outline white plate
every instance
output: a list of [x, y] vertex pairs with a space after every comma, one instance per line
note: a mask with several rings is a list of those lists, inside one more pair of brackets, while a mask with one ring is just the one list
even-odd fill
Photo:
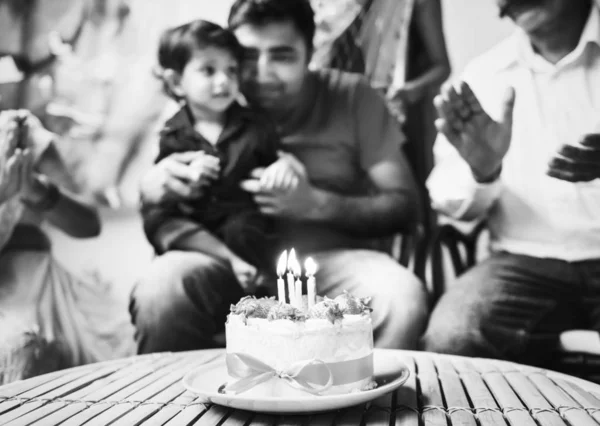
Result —
[[199, 367], [187, 373], [182, 380], [185, 388], [203, 398], [208, 402], [233, 408], [266, 413], [310, 413], [341, 409], [370, 401], [396, 389], [406, 381], [410, 374], [409, 369], [401, 360], [397, 351], [374, 349], [374, 378], [378, 385], [375, 389], [347, 394], [318, 396], [308, 395], [300, 398], [266, 397], [261, 398], [248, 396], [243, 394], [233, 395], [218, 394], [218, 389], [228, 378], [225, 362], [225, 351], [223, 356], [214, 361]]

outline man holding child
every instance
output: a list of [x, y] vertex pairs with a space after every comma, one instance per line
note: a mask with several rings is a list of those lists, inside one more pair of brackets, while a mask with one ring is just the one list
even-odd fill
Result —
[[[252, 107], [262, 109], [274, 123], [285, 154], [281, 154], [279, 172], [269, 172], [270, 164], [263, 164], [253, 169], [240, 185], [252, 197], [260, 214], [278, 221], [278, 235], [282, 246], [293, 247], [303, 256], [312, 256], [320, 266], [316, 276], [318, 294], [334, 297], [346, 289], [359, 297], [372, 297], [375, 343], [379, 347], [414, 348], [427, 318], [426, 294], [421, 282], [386, 253], [375, 250], [377, 241], [398, 232], [410, 230], [418, 218], [418, 194], [410, 168], [402, 152], [403, 135], [388, 112], [384, 101], [360, 76], [333, 71], [308, 71], [315, 26], [309, 0], [237, 0], [231, 8], [229, 26], [243, 47], [240, 88]], [[149, 237], [160, 253], [133, 292], [130, 311], [137, 330], [139, 352], [197, 349], [214, 346], [213, 336], [222, 329], [230, 305], [244, 295], [244, 289], [232, 268], [228, 254], [207, 253], [198, 242], [207, 238], [208, 230], [190, 219], [165, 220]], [[199, 153], [188, 151], [174, 153], [156, 164], [142, 182], [142, 199], [145, 209], [158, 205], [172, 205], [198, 199], [206, 186], [198, 179], [191, 166]]]

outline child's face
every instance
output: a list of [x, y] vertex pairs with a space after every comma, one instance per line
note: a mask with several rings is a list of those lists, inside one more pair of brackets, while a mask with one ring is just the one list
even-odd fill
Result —
[[194, 107], [208, 110], [214, 112], [223, 112], [234, 102], [239, 93], [238, 80], [238, 63], [232, 54], [226, 50], [214, 47], [208, 47], [195, 50], [190, 60], [185, 67], [181, 75], [177, 89], [178, 94], [182, 96]]

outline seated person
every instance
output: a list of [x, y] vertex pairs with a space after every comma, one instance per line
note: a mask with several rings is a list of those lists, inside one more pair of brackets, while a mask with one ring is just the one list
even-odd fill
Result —
[[286, 171], [287, 159], [278, 159], [279, 141], [272, 125], [258, 114], [238, 104], [239, 92], [238, 76], [242, 50], [234, 34], [213, 23], [198, 20], [165, 31], [160, 42], [158, 59], [166, 92], [181, 102], [181, 109], [167, 122], [161, 134], [157, 162], [174, 153], [193, 152], [191, 166], [196, 173], [200, 192], [197, 198], [188, 202], [175, 202], [149, 206], [143, 210], [145, 229], [158, 254], [162, 254], [167, 249], [151, 239], [164, 221], [181, 224], [181, 232], [188, 233], [190, 219], [194, 224], [194, 232], [199, 225], [208, 229], [201, 239], [195, 239], [184, 249], [204, 253], [229, 263], [243, 288], [251, 292], [251, 286], [257, 276], [257, 269], [272, 275], [272, 267], [279, 251], [274, 221], [260, 213], [251, 195], [241, 189], [240, 184], [254, 168], [269, 166], [262, 182], [283, 191], [293, 183], [293, 175]]
[[[434, 207], [457, 219], [486, 218], [491, 235], [491, 256], [458, 278], [442, 297], [433, 312], [423, 343], [425, 350], [472, 356], [500, 358], [529, 363], [543, 364], [557, 346], [559, 333], [572, 328], [590, 328], [600, 331], [600, 212], [600, 182], [590, 170], [600, 171], [599, 157], [588, 143], [599, 138], [585, 135], [598, 132], [600, 121], [600, 9], [592, 0], [497, 0], [502, 15], [510, 17], [519, 28], [513, 35], [468, 65], [461, 84], [445, 87], [435, 101], [440, 117], [436, 124], [440, 133], [436, 148], [438, 163], [429, 179], [429, 187]], [[577, 183], [570, 180], [589, 180]]]
[[[385, 101], [360, 75], [330, 70], [308, 71], [315, 29], [314, 16], [309, 0], [236, 0], [230, 11], [229, 24], [245, 50], [241, 73], [242, 91], [249, 101], [265, 110], [275, 123], [297, 182], [289, 191], [273, 190], [260, 183], [265, 169], [257, 167], [243, 186], [253, 197], [262, 213], [282, 221], [282, 242], [285, 247], [294, 247], [301, 257], [312, 256], [319, 266], [316, 281], [318, 295], [334, 297], [346, 290], [359, 297], [372, 297], [375, 346], [390, 348], [414, 348], [427, 320], [426, 292], [422, 283], [387, 253], [376, 250], [381, 239], [398, 232], [411, 230], [418, 220], [419, 202], [416, 184], [402, 149], [404, 138], [395, 119], [389, 115]], [[202, 253], [185, 251], [192, 240], [201, 238], [208, 231], [188, 219], [184, 235], [170, 220], [163, 222], [153, 237], [167, 252], [156, 259], [133, 290], [130, 309], [137, 331], [138, 349], [140, 353], [195, 349], [214, 346], [214, 335], [223, 330], [229, 307], [244, 294], [230, 267]], [[152, 167], [141, 182], [142, 203], [148, 205], [194, 199], [198, 192], [192, 160], [183, 154], [173, 154]]]
[[54, 135], [44, 129], [38, 119], [26, 111], [9, 110], [0, 113], [0, 315], [6, 318], [18, 318], [18, 323], [37, 331], [55, 350], [52, 360], [42, 359], [46, 365], [53, 364], [52, 368], [67, 367], [110, 359], [131, 354], [133, 340], [131, 327], [102, 282], [87, 282], [72, 275], [52, 257], [48, 239], [40, 229], [42, 222], [46, 221], [74, 238], [90, 238], [100, 234], [100, 221], [96, 211], [78, 200], [73, 194], [75, 188], [54, 144]]

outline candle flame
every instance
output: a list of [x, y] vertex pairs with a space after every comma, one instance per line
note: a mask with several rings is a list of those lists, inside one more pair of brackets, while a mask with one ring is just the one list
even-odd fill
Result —
[[288, 258], [287, 254], [287, 250], [284, 250], [279, 259], [277, 266], [277, 275], [280, 277], [285, 274], [285, 271], [287, 266]]
[[296, 256], [295, 249], [292, 248], [289, 255], [287, 264], [288, 270], [290, 270], [294, 275], [295, 276], [300, 276], [301, 274], [301, 267]]
[[313, 258], [309, 257], [305, 260], [305, 267], [306, 275], [310, 277], [314, 276], [317, 271], [317, 265]]

